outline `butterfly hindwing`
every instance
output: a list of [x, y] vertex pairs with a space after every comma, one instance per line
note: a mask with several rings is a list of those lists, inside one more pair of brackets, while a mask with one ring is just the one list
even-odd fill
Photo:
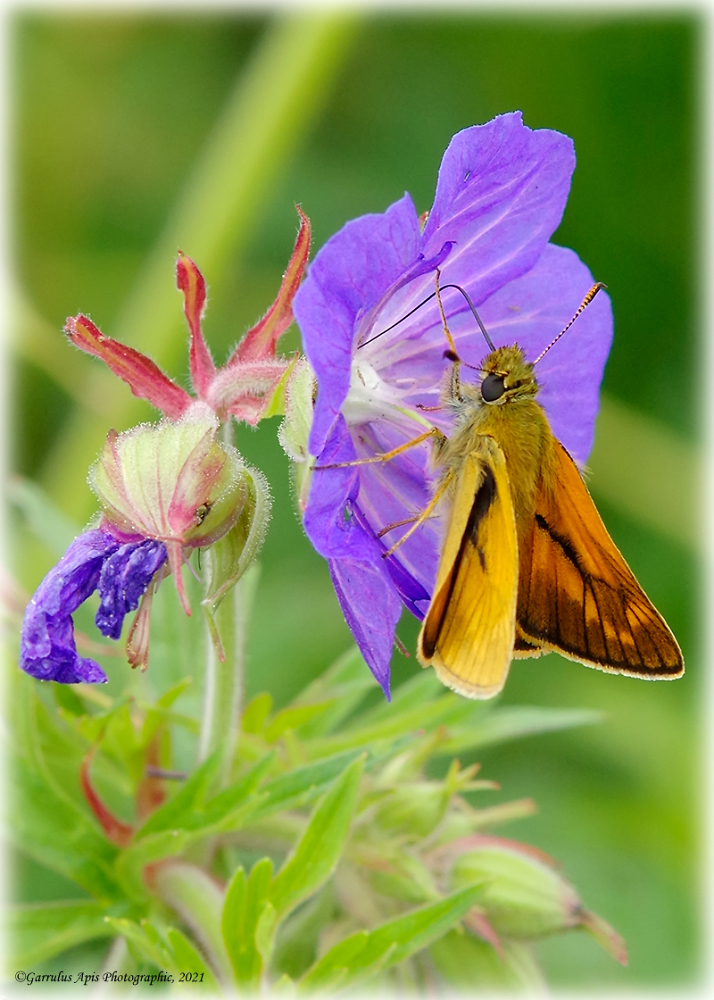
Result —
[[423, 666], [433, 666], [443, 683], [468, 697], [485, 698], [496, 694], [504, 685], [513, 653], [517, 586], [518, 558], [514, 514], [504, 454], [493, 438], [482, 435], [459, 469], [453, 488], [453, 509], [440, 563], [433, 597], [419, 636], [418, 657]]
[[568, 657], [604, 670], [652, 679], [680, 677], [684, 670], [681, 652], [671, 631], [645, 594], [607, 532], [572, 458], [556, 439], [552, 439], [555, 451], [554, 475], [540, 480], [535, 499], [535, 517], [521, 540], [517, 614], [518, 629], [529, 644], [557, 651]]

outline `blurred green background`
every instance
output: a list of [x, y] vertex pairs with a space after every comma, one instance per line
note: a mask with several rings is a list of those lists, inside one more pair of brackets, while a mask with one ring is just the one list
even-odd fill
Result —
[[[683, 647], [688, 673], [675, 684], [650, 684], [602, 674], [552, 656], [514, 664], [503, 703], [599, 707], [607, 714], [601, 725], [483, 751], [483, 776], [502, 783], [492, 801], [534, 795], [540, 813], [506, 831], [556, 856], [588, 905], [609, 920], [629, 943], [630, 967], [622, 970], [584, 936], [553, 939], [538, 949], [551, 985], [563, 987], [667, 987], [693, 985], [701, 972], [702, 792], [702, 647], [699, 629], [701, 553], [697, 482], [703, 346], [699, 328], [699, 57], [703, 26], [694, 14], [455, 16], [375, 14], [295, 16], [286, 23], [257, 14], [170, 15], [62, 13], [47, 11], [12, 15], [12, 247], [17, 290], [11, 430], [14, 469], [40, 483], [80, 527], [95, 509], [84, 475], [109, 427], [124, 428], [156, 414], [62, 341], [64, 318], [83, 310], [106, 332], [144, 349], [186, 385], [187, 364], [180, 295], [174, 290], [173, 260], [178, 247], [196, 259], [211, 286], [206, 335], [218, 362], [273, 299], [294, 241], [297, 201], [312, 219], [315, 249], [352, 216], [384, 209], [408, 189], [420, 212], [431, 205], [439, 160], [453, 132], [518, 108], [531, 128], [551, 127], [574, 137], [578, 159], [570, 200], [555, 241], [574, 248], [612, 295], [617, 332], [607, 371], [590, 486], [610, 531]], [[237, 445], [270, 478], [275, 504], [249, 638], [248, 694], [268, 688], [280, 704], [292, 696], [351, 642], [322, 560], [312, 551], [293, 512], [287, 462], [275, 439], [275, 420], [257, 430], [239, 429]], [[32, 535], [16, 508], [10, 522], [15, 577], [30, 593], [57, 557]], [[23, 899], [62, 896], [67, 888], [37, 865], [19, 861]], [[396, 683], [419, 669], [413, 660], [396, 660]], [[417, 623], [404, 620], [399, 633], [413, 650]], [[284, 340], [288, 350], [300, 344], [294, 329]], [[108, 670], [122, 675], [122, 660], [112, 660]]]

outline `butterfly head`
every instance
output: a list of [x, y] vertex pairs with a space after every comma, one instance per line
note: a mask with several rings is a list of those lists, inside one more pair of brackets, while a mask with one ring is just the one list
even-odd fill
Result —
[[533, 365], [525, 359], [523, 352], [517, 345], [498, 348], [488, 355], [481, 367], [483, 378], [477, 390], [480, 397], [479, 402], [488, 405], [501, 405], [518, 399], [535, 397], [539, 389], [533, 370]]

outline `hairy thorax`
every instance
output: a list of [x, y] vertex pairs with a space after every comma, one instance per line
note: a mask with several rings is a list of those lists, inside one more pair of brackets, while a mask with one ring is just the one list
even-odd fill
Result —
[[484, 361], [484, 370], [505, 374], [505, 392], [496, 402], [485, 402], [479, 385], [461, 384], [458, 395], [449, 399], [448, 404], [455, 414], [454, 430], [436, 454], [436, 463], [445, 470], [451, 470], [456, 482], [466, 457], [480, 452], [483, 437], [491, 437], [504, 453], [517, 526], [519, 528], [533, 516], [536, 488], [541, 479], [549, 490], [555, 475], [554, 438], [544, 411], [536, 399], [538, 387], [530, 365], [525, 362], [519, 348], [513, 347], [497, 350]]

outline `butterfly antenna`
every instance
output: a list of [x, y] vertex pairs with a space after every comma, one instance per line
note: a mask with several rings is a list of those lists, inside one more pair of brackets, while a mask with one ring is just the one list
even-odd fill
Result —
[[490, 350], [495, 351], [496, 349], [470, 297], [464, 288], [456, 284], [448, 284], [443, 286], [443, 290], [450, 288], [457, 289], [465, 299], [485, 339]]
[[535, 360], [532, 365], [536, 365], [545, 355], [560, 339], [564, 335], [594, 298], [601, 289], [606, 289], [607, 287], [604, 283], [598, 282], [589, 290], [574, 315], [564, 328], [560, 332], [547, 346]]
[[[496, 349], [469, 295], [462, 286], [450, 283], [439, 287], [440, 293], [451, 288], [458, 290], [466, 301], [491, 351]], [[370, 338], [358, 344], [357, 349], [364, 347], [392, 330], [402, 323], [439, 294], [436, 290], [428, 296], [392, 324]], [[443, 309], [440, 309], [443, 325]], [[451, 336], [447, 334], [447, 340]]]

